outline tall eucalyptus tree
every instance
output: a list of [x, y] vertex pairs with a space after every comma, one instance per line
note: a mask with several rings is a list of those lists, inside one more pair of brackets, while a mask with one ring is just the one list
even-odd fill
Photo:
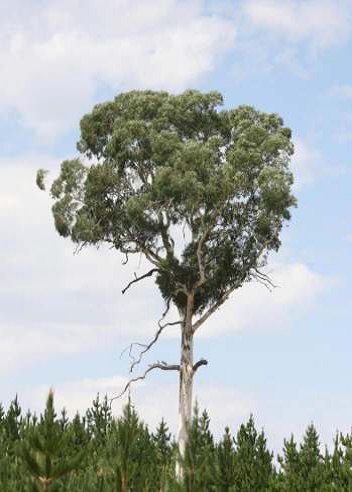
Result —
[[[77, 146], [81, 156], [62, 162], [59, 176], [52, 184], [50, 192], [54, 202], [52, 209], [58, 234], [68, 237], [80, 247], [106, 243], [126, 255], [141, 253], [150, 261], [151, 269], [142, 276], [133, 278], [124, 291], [136, 282], [153, 275], [168, 309], [172, 303], [178, 309], [179, 319], [173, 323], [166, 323], [164, 313], [154, 338], [142, 351], [137, 361], [151, 348], [165, 328], [171, 324], [179, 324], [181, 341], [180, 360], [176, 365], [159, 362], [148, 367], [143, 375], [128, 382], [143, 378], [153, 369], [174, 370], [179, 372], [179, 421], [178, 440], [180, 451], [184, 452], [187, 436], [187, 424], [191, 419], [193, 378], [198, 368], [206, 364], [206, 360], [193, 361], [193, 340], [196, 333], [208, 319], [229, 297], [231, 293], [253, 278], [268, 281], [261, 269], [266, 263], [268, 253], [280, 247], [279, 235], [284, 222], [290, 219], [290, 208], [296, 203], [291, 191], [293, 179], [288, 166], [293, 150], [290, 131], [278, 115], [259, 112], [249, 105], [227, 110], [218, 110], [224, 101], [218, 92], [201, 93], [195, 90], [189, 90], [177, 96], [165, 92], [133, 91], [120, 94], [111, 102], [96, 105], [91, 112], [83, 117], [80, 124], [81, 136]], [[176, 246], [180, 227], [186, 232], [181, 253]], [[44, 189], [45, 170], [39, 170], [37, 176], [37, 185]]]

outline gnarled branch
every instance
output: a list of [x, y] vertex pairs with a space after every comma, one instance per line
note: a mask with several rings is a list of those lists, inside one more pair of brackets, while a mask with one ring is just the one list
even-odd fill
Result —
[[153, 370], [156, 369], [167, 370], [165, 371], [175, 370], [179, 371], [180, 370], [180, 366], [175, 364], [173, 365], [158, 361], [159, 362], [149, 365], [148, 367], [142, 376], [137, 377], [129, 380], [125, 386], [122, 392], [116, 396], [110, 399], [110, 403], [114, 400], [120, 398], [130, 387], [132, 383], [142, 380], [144, 380], [147, 374]]
[[168, 326], [173, 326], [181, 324], [181, 321], [177, 321], [175, 322], [169, 322], [162, 325], [158, 323], [159, 324], [159, 328], [156, 332], [154, 336], [154, 337], [149, 344], [147, 344], [135, 343], [131, 344], [131, 348], [134, 345], [144, 346], [144, 348], [140, 353], [138, 357], [138, 359], [134, 360], [130, 367], [130, 373], [132, 373], [135, 366], [139, 364], [140, 363], [142, 359], [144, 354], [151, 349], [152, 346], [156, 343], [159, 338], [160, 335], [164, 329]]
[[150, 270], [150, 271], [143, 275], [139, 277], [137, 277], [136, 273], [134, 273], [135, 277], [135, 279], [128, 283], [128, 285], [123, 289], [122, 290], [122, 294], [126, 294], [125, 293], [129, 288], [132, 284], [136, 283], [141, 280], [145, 278], [149, 277], [154, 273], [160, 271], [156, 268], [154, 268]]
[[[154, 336], [152, 340], [147, 344], [136, 342], [132, 343], [121, 352], [120, 359], [127, 349], [129, 349], [129, 357], [133, 360], [130, 367], [130, 373], [132, 373], [134, 367], [140, 363], [145, 353], [150, 350], [152, 346], [156, 343], [160, 336], [163, 330], [168, 326], [172, 326], [176, 325], [181, 324], [181, 321], [171, 322], [166, 323], [162, 325], [162, 321], [166, 316], [169, 311], [170, 305], [170, 300], [166, 303], [166, 308], [158, 322], [159, 327]], [[139, 354], [137, 360], [132, 354], [132, 350], [135, 345], [143, 348]]]

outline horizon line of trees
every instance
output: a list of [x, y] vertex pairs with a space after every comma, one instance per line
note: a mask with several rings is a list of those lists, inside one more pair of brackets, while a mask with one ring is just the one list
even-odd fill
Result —
[[55, 491], [86, 492], [213, 492], [332, 492], [352, 490], [352, 435], [337, 433], [331, 450], [321, 451], [319, 436], [313, 424], [308, 426], [301, 443], [297, 443], [293, 436], [284, 440], [283, 450], [275, 463], [274, 454], [268, 448], [264, 431], [256, 429], [253, 417], [239, 427], [234, 436], [226, 426], [222, 437], [216, 442], [210, 428], [210, 420], [206, 410], [200, 413], [196, 405], [185, 454], [181, 459], [183, 472], [181, 481], [175, 474], [175, 465], [179, 459], [177, 445], [163, 419], [153, 433], [139, 417], [130, 400], [119, 418], [113, 416], [107, 397], [101, 400], [98, 395], [84, 415], [69, 419], [65, 410], [58, 417], [54, 408], [53, 393], [49, 392], [45, 411], [38, 416], [28, 411], [24, 414], [16, 396], [6, 411], [0, 403], [0, 491], [5, 492]]

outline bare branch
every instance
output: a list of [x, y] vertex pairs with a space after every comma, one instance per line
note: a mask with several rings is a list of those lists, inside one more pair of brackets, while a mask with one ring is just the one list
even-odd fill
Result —
[[[156, 343], [160, 336], [163, 330], [168, 326], [173, 326], [181, 323], [181, 321], [174, 322], [170, 322], [165, 324], [161, 324], [163, 320], [166, 316], [169, 311], [170, 305], [171, 300], [168, 300], [166, 304], [166, 308], [158, 322], [159, 327], [150, 343], [149, 344], [145, 344], [137, 342], [132, 343], [121, 352], [120, 359], [126, 351], [129, 350], [129, 356], [132, 361], [131, 363], [129, 372], [132, 373], [135, 366], [139, 364], [142, 360], [144, 354], [151, 349], [152, 346]], [[133, 356], [132, 351], [135, 346], [143, 347], [137, 358]]]
[[[142, 359], [144, 354], [151, 349], [152, 346], [156, 343], [159, 338], [160, 335], [164, 329], [168, 326], [173, 326], [181, 324], [181, 321], [174, 322], [170, 322], [162, 325], [161, 326], [160, 321], [158, 322], [159, 328], [156, 332], [154, 337], [149, 344], [144, 345], [145, 348], [141, 351], [138, 357], [138, 359], [134, 360], [130, 367], [130, 373], [132, 373], [135, 366], [139, 364], [140, 363]], [[143, 344], [138, 343], [138, 345], [143, 346]], [[130, 345], [136, 345], [136, 343], [134, 343]]]
[[160, 271], [156, 268], [154, 268], [150, 270], [150, 271], [143, 275], [139, 277], [138, 278], [136, 274], [134, 271], [135, 279], [130, 282], [129, 283], [123, 290], [122, 288], [122, 294], [126, 294], [125, 293], [129, 288], [132, 284], [136, 283], [141, 280], [145, 278], [149, 277], [154, 273]]
[[132, 353], [132, 350], [135, 345], [143, 347], [147, 346], [146, 345], [138, 342], [133, 342], [128, 346], [123, 349], [120, 354], [120, 358], [121, 360], [123, 356], [126, 351], [129, 350], [129, 356], [131, 360], [132, 358], [134, 362], [136, 360]]
[[79, 254], [82, 250], [88, 243], [88, 241], [83, 241], [82, 243], [78, 244], [74, 250], [73, 255], [75, 255]]
[[145, 379], [146, 375], [150, 372], [155, 369], [159, 369], [168, 371], [169, 370], [175, 370], [179, 371], [180, 370], [180, 366], [175, 364], [176, 365], [170, 365], [163, 362], [158, 362], [148, 366], [148, 367], [142, 376], [137, 377], [129, 380], [120, 394], [110, 399], [110, 403], [114, 400], [120, 398], [130, 387], [132, 383]]
[[207, 365], [208, 363], [208, 361], [204, 359], [200, 359], [197, 363], [194, 364], [193, 369], [193, 375], [197, 370], [198, 368], [204, 365]]
[[277, 288], [277, 285], [274, 284], [268, 275], [262, 272], [256, 268], [254, 268], [255, 273], [253, 274], [253, 278], [254, 278], [260, 283], [266, 287], [271, 293], [273, 289]]

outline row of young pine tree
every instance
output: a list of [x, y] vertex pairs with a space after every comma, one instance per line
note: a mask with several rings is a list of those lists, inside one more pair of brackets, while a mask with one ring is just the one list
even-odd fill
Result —
[[240, 426], [236, 436], [232, 436], [227, 427], [220, 441], [215, 442], [209, 428], [209, 418], [206, 412], [200, 415], [196, 407], [192, 424], [189, 430], [189, 442], [182, 464], [182, 479], [176, 480], [175, 467], [178, 457], [177, 448], [163, 420], [154, 433], [140, 420], [131, 403], [125, 406], [123, 413], [119, 418], [113, 417], [107, 398], [101, 401], [98, 396], [84, 416], [77, 415], [70, 421], [64, 409], [59, 417], [54, 411], [53, 392], [49, 392], [45, 412], [38, 417], [30, 412], [24, 415], [16, 397], [6, 412], [0, 404], [0, 492], [58, 491], [83, 492], [209, 492], [213, 491], [226, 492], [323, 492], [352, 491], [352, 436], [337, 435], [331, 453], [327, 450], [321, 455], [318, 435], [313, 425], [308, 427], [301, 444], [297, 445], [293, 437], [284, 441], [283, 452], [278, 458], [275, 467], [273, 454], [268, 450], [264, 433], [256, 430], [253, 418]]

